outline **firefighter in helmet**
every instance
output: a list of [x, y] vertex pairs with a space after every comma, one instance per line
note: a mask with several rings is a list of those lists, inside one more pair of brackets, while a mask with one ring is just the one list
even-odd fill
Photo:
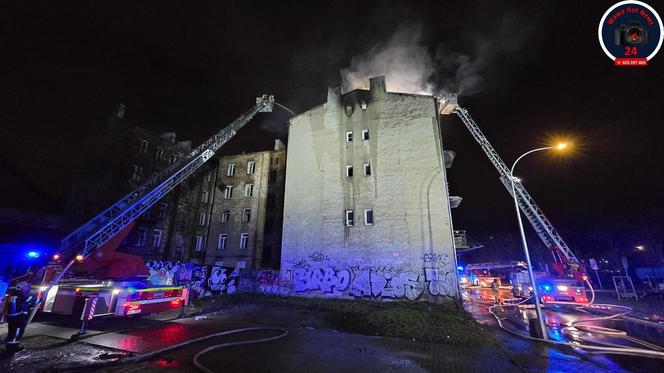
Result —
[[12, 354], [23, 349], [19, 346], [20, 340], [24, 333], [26, 328], [29, 315], [32, 306], [37, 302], [29, 293], [30, 288], [28, 282], [21, 281], [8, 293], [8, 300], [5, 304], [5, 309], [2, 311], [6, 318], [8, 325], [8, 331], [6, 339], [6, 352]]
[[570, 278], [574, 278], [576, 273], [578, 270], [580, 266], [576, 259], [573, 258], [569, 260], [568, 267], [568, 277]]

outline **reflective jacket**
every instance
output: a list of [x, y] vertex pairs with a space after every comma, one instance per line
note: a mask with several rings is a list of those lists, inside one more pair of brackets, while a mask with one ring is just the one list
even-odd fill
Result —
[[34, 298], [30, 295], [27, 295], [20, 291], [12, 291], [9, 296], [7, 307], [7, 317], [14, 317], [23, 314], [27, 315], [30, 311], [30, 309], [35, 302]]

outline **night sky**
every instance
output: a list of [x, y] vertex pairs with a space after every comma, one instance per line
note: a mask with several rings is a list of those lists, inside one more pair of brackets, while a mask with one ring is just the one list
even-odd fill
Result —
[[[567, 136], [575, 144], [575, 151], [565, 156], [541, 153], [521, 162], [517, 173], [548, 216], [561, 230], [587, 230], [634, 217], [653, 207], [662, 208], [664, 113], [662, 102], [664, 50], [644, 68], [615, 67], [598, 45], [597, 28], [600, 17], [613, 2], [599, 1], [512, 2], [499, 5], [494, 2], [385, 2], [349, 1], [252, 3], [248, 1], [219, 1], [167, 7], [161, 2], [120, 2], [34, 5], [20, 2], [0, 6], [0, 38], [2, 42], [0, 105], [0, 206], [57, 211], [64, 205], [80, 161], [80, 149], [92, 123], [102, 117], [114, 102], [126, 103], [126, 117], [155, 132], [177, 131], [179, 137], [199, 143], [253, 105], [255, 95], [274, 94], [278, 101], [298, 113], [324, 102], [328, 85], [341, 83], [339, 71], [350, 64], [351, 59], [388, 40], [400, 26], [421, 28], [421, 44], [442, 61], [435, 81], [447, 82], [445, 52], [452, 58], [463, 54], [474, 60], [478, 81], [460, 99], [508, 165], [521, 153], [549, 143], [554, 137]], [[457, 151], [456, 163], [449, 172], [451, 192], [465, 199], [454, 213], [455, 227], [475, 233], [515, 231], [512, 203], [487, 158], [457, 117], [444, 118], [445, 147]], [[277, 136], [286, 141], [286, 111], [263, 115], [223, 150], [228, 153], [269, 148]], [[664, 3], [648, 2], [664, 15]]]

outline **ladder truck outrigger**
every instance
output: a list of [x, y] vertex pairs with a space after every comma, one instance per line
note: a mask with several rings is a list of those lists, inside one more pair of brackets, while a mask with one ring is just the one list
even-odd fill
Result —
[[[106, 316], [122, 317], [155, 313], [182, 307], [188, 302], [187, 289], [181, 286], [154, 286], [147, 280], [148, 272], [142, 257], [116, 252], [117, 248], [129, 233], [139, 217], [196, 171], [208, 160], [259, 112], [271, 112], [275, 103], [273, 96], [264, 95], [257, 98], [254, 106], [192, 151], [181, 158], [62, 239], [58, 258], [69, 259], [64, 268], [54, 273], [51, 281], [39, 288], [39, 298], [44, 300], [39, 308], [44, 312], [81, 316], [82, 330], [85, 322], [95, 317]], [[83, 266], [88, 277], [74, 275], [71, 279], [65, 276], [71, 270]], [[32, 320], [38, 308], [34, 308], [28, 322]]]
[[[445, 115], [456, 114], [461, 120], [481, 147], [500, 175], [500, 180], [514, 199], [513, 190], [517, 197], [517, 202], [520, 209], [527, 218], [534, 230], [553, 256], [553, 262], [549, 267], [549, 273], [537, 273], [536, 280], [542, 303], [565, 303], [586, 304], [588, 301], [583, 283], [589, 283], [584, 268], [552, 224], [544, 214], [519, 180], [512, 179], [510, 170], [497, 153], [470, 115], [468, 110], [458, 105], [456, 95], [451, 94], [436, 98], [440, 114]], [[513, 285], [518, 286], [522, 296], [530, 296], [531, 285], [528, 276], [516, 274]]]

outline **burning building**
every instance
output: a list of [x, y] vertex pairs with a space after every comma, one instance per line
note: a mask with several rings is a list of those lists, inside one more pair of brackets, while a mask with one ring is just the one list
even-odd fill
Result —
[[282, 293], [311, 296], [348, 296], [387, 299], [414, 299], [458, 296], [453, 229], [450, 210], [452, 203], [458, 204], [458, 197], [451, 202], [448, 194], [445, 168], [450, 166], [453, 153], [443, 151], [435, 97], [424, 95], [386, 92], [384, 76], [370, 79], [370, 90], [354, 90], [342, 95], [340, 86], [328, 89], [327, 102], [292, 118], [289, 125], [289, 151], [287, 156], [280, 285]]

